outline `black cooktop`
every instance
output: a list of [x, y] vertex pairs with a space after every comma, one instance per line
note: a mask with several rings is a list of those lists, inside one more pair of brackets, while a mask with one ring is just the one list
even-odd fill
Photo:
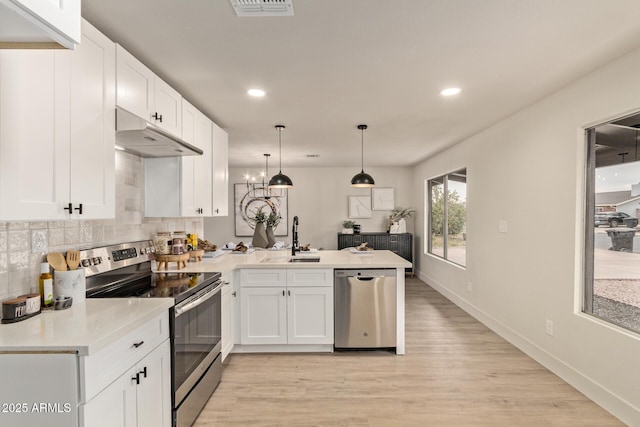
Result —
[[220, 280], [221, 273], [185, 273], [179, 272], [155, 273], [143, 268], [141, 272], [139, 267], [135, 269], [129, 268], [123, 268], [91, 278], [93, 283], [88, 283], [87, 298], [112, 298], [135, 297], [150, 298], [159, 297], [172, 298], [178, 303], [207, 286]]

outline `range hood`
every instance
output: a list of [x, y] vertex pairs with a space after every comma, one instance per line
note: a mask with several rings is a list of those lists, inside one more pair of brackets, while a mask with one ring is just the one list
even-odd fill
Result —
[[153, 124], [121, 108], [116, 108], [116, 145], [120, 147], [125, 151], [144, 157], [168, 157], [191, 156], [202, 155], [203, 151]]

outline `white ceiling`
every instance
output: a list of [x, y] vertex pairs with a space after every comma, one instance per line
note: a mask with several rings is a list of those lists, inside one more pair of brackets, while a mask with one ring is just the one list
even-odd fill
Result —
[[[282, 135], [283, 168], [306, 166], [353, 166], [355, 172], [360, 167], [360, 122], [370, 125], [364, 136], [366, 167], [411, 165], [485, 128], [615, 58], [640, 46], [640, 8], [637, 0], [293, 0], [294, 17], [238, 18], [228, 0], [82, 0], [83, 16], [111, 38], [124, 46], [228, 132], [230, 166], [262, 166], [265, 153], [272, 153], [272, 166], [278, 160], [276, 123], [287, 125]], [[458, 85], [464, 92], [450, 99], [439, 96], [440, 89]], [[262, 99], [250, 98], [245, 92], [252, 87], [263, 88], [268, 94]], [[319, 158], [307, 158], [306, 154], [319, 154]]]

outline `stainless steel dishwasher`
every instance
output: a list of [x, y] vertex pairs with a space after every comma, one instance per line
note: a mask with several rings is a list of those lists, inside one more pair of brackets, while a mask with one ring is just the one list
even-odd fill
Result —
[[334, 307], [335, 349], [395, 348], [397, 344], [396, 327], [396, 269], [336, 269], [334, 273]]

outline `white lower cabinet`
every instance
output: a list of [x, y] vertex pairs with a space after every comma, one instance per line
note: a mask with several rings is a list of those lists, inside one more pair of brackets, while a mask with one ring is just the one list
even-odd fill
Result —
[[234, 288], [234, 284], [232, 278], [233, 273], [227, 273], [222, 275], [223, 288], [222, 289], [222, 312], [221, 335], [222, 348], [221, 353], [223, 362], [234, 347], [235, 339], [235, 303], [237, 299], [237, 292]]
[[241, 345], [266, 345], [333, 344], [333, 270], [329, 269], [245, 269], [240, 272], [241, 290]]
[[86, 404], [81, 406], [81, 425], [88, 427], [141, 426], [171, 426], [171, 389], [170, 342], [166, 340], [134, 366], [130, 368], [115, 381]]

